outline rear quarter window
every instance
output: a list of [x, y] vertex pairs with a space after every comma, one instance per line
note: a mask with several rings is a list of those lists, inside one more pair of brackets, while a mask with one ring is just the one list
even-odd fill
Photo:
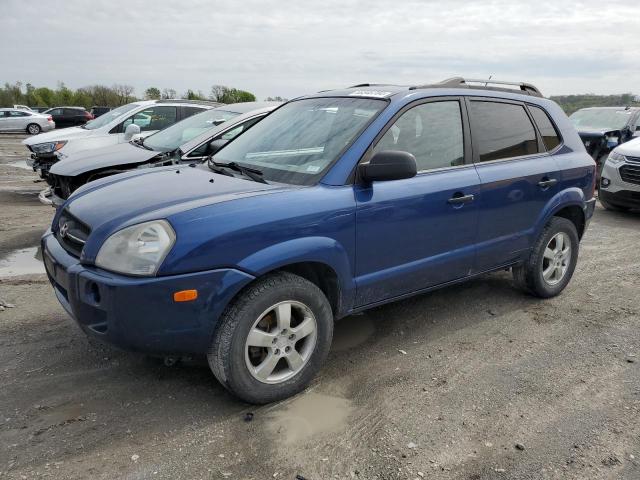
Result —
[[548, 115], [542, 108], [533, 105], [529, 105], [529, 109], [532, 115], [540, 133], [542, 136], [547, 151], [551, 151], [561, 144], [561, 139], [559, 134]]

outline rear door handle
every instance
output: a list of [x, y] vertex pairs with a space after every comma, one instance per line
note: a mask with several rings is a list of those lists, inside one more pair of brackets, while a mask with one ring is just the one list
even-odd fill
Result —
[[456, 194], [447, 201], [449, 204], [458, 205], [465, 204], [474, 201], [474, 196], [473, 194], [465, 195], [460, 194]]
[[542, 180], [538, 182], [538, 186], [544, 189], [547, 188], [548, 188], [557, 184], [557, 179], [545, 179], [547, 180]]

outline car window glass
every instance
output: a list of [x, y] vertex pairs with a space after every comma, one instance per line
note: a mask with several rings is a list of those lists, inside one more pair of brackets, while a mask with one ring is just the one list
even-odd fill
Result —
[[402, 114], [374, 147], [374, 152], [389, 150], [405, 151], [413, 154], [416, 159], [418, 171], [423, 171], [460, 165], [464, 163], [464, 140], [460, 106], [458, 101], [444, 101], [423, 104], [410, 109]]
[[230, 141], [244, 131], [248, 129], [262, 118], [262, 116], [250, 119], [243, 123], [220, 135], [209, 140], [201, 145], [191, 152], [188, 156], [191, 157], [201, 157], [207, 154], [208, 147], [211, 142], [215, 140], [221, 139]]
[[537, 139], [534, 128], [523, 106], [514, 104], [480, 101], [472, 101], [470, 111], [471, 118], [474, 126], [473, 140], [479, 153], [479, 160], [483, 162], [538, 153]]
[[530, 105], [529, 109], [540, 132], [543, 138], [544, 143], [548, 151], [555, 149], [561, 142], [559, 135], [548, 115], [542, 108]]
[[82, 112], [78, 109], [63, 109], [64, 114], [67, 115], [71, 116], [76, 115], [80, 115], [81, 113]]
[[177, 118], [177, 108], [172, 106], [154, 106], [143, 110], [135, 114], [124, 121], [122, 126], [123, 130], [129, 125], [133, 123], [139, 126], [141, 131], [151, 131], [160, 130], [175, 123]]
[[10, 111], [10, 116], [15, 117], [21, 117], [30, 116], [30, 114], [26, 112], [14, 110], [15, 111]]
[[202, 112], [207, 109], [205, 109], [200, 107], [186, 106], [187, 107], [182, 107], [183, 109], [183, 118], [186, 118], [191, 116]]
[[53, 109], [48, 112], [48, 114], [53, 115], [62, 115], [62, 109]]

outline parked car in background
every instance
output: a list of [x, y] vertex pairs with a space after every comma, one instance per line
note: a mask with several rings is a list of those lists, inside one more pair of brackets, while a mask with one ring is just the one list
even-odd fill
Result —
[[147, 136], [192, 115], [222, 105], [214, 102], [182, 100], [151, 100], [135, 102], [116, 108], [81, 126], [68, 128], [28, 138], [21, 142], [32, 152], [29, 163], [45, 180], [51, 166], [60, 159], [72, 153], [128, 142], [133, 139]]
[[329, 353], [335, 319], [497, 270], [512, 269], [517, 286], [543, 299], [560, 294], [570, 281], [578, 260], [579, 242], [594, 211], [595, 166], [562, 109], [529, 84], [487, 86], [487, 82], [456, 78], [437, 84], [408, 87], [369, 84], [302, 97], [286, 103], [219, 150], [206, 163], [136, 170], [94, 181], [78, 189], [56, 213], [50, 230], [42, 237], [43, 260], [57, 299], [87, 334], [132, 350], [170, 356], [206, 355], [214, 375], [229, 390], [247, 402], [268, 403], [298, 393], [313, 379]]
[[24, 132], [35, 135], [55, 129], [55, 124], [51, 116], [13, 108], [0, 108], [0, 132]]
[[90, 113], [96, 118], [108, 112], [113, 109], [110, 107], [98, 106], [94, 106], [90, 108]]
[[598, 173], [602, 168], [604, 161], [612, 150], [619, 145], [630, 140], [635, 136], [640, 135], [640, 107], [593, 107], [580, 109], [572, 114], [569, 118], [578, 132], [587, 150], [598, 165]]
[[40, 200], [46, 204], [60, 205], [79, 187], [89, 182], [112, 175], [134, 169], [164, 166], [173, 164], [201, 162], [212, 152], [212, 142], [217, 142], [214, 147], [231, 140], [252, 126], [280, 104], [271, 102], [248, 102], [221, 106], [192, 116], [145, 138], [129, 142], [68, 155], [65, 159], [54, 164], [47, 175], [47, 181], [50, 186], [49, 191], [41, 193]]
[[16, 104], [18, 105], [13, 105], [14, 110], [15, 109], [22, 110], [26, 111], [31, 112], [32, 110], [29, 106], [23, 105]]
[[615, 148], [609, 155], [603, 167], [600, 180], [599, 197], [600, 202], [607, 210], [624, 211], [632, 209], [640, 209], [640, 138], [636, 138]]
[[44, 113], [52, 116], [57, 129], [83, 125], [89, 121], [94, 119], [94, 116], [82, 107], [56, 107], [46, 110]]

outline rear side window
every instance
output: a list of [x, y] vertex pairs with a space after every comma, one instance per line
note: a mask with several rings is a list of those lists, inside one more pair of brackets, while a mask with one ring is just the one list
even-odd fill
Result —
[[535, 130], [523, 106], [514, 104], [482, 101], [471, 101], [471, 119], [474, 126], [473, 140], [478, 151], [480, 162], [484, 162], [506, 158], [516, 157], [538, 153], [538, 145]]
[[540, 132], [547, 150], [550, 151], [556, 148], [561, 142], [559, 135], [548, 115], [542, 108], [531, 105], [529, 105], [529, 109]]

